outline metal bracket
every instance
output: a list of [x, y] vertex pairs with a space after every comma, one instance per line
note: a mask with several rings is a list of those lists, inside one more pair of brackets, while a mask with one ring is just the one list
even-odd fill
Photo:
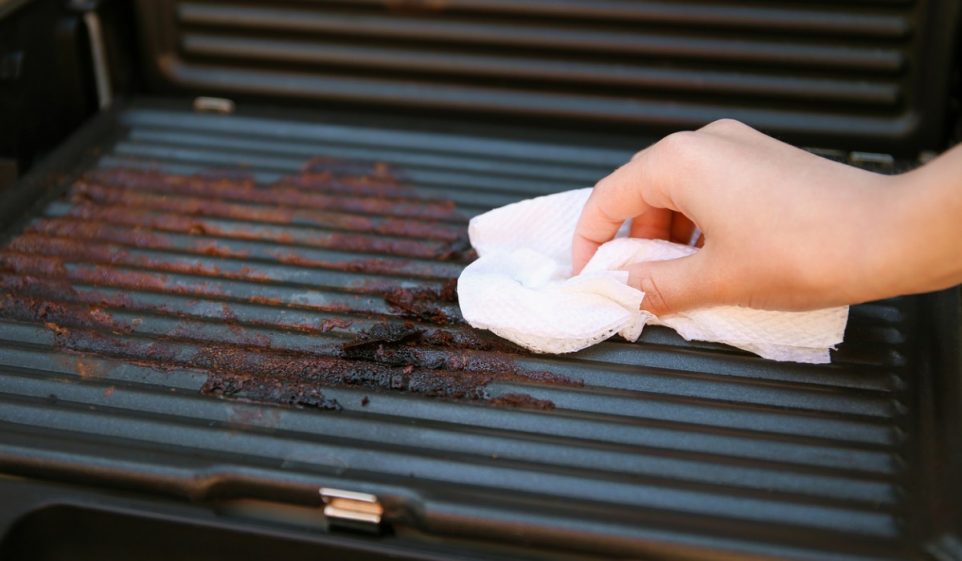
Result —
[[325, 505], [324, 513], [330, 528], [339, 527], [373, 533], [379, 533], [384, 509], [375, 495], [330, 488], [321, 488], [319, 492]]

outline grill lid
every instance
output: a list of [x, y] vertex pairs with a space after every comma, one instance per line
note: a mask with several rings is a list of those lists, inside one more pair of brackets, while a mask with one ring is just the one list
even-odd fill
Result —
[[826, 366], [777, 364], [719, 345], [684, 342], [667, 329], [647, 328], [639, 343], [607, 342], [570, 356], [534, 356], [464, 326], [444, 287], [465, 260], [464, 217], [512, 200], [583, 185], [628, 157], [631, 151], [530, 140], [463, 128], [379, 124], [250, 114], [225, 116], [191, 114], [180, 105], [155, 102], [104, 114], [73, 141], [52, 165], [82, 177], [75, 181], [39, 171], [20, 187], [55, 185], [47, 202], [9, 229], [0, 256], [0, 467], [11, 473], [160, 492], [204, 502], [239, 496], [317, 502], [320, 487], [372, 494], [383, 504], [383, 521], [397, 528], [525, 546], [529, 555], [565, 551], [617, 557], [714, 551], [792, 558], [910, 558], [954, 521], [947, 510], [929, 511], [927, 489], [956, 473], [953, 460], [934, 460], [929, 451], [953, 451], [923, 428], [937, 415], [930, 389], [941, 362], [927, 345], [947, 335], [931, 328], [924, 298], [907, 298], [854, 307], [845, 343]]

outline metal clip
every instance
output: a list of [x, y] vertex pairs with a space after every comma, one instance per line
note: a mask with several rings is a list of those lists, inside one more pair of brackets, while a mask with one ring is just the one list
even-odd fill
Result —
[[324, 514], [330, 527], [340, 527], [374, 533], [379, 532], [383, 513], [383, 508], [376, 496], [371, 494], [347, 491], [330, 488], [321, 488], [319, 492], [325, 505]]

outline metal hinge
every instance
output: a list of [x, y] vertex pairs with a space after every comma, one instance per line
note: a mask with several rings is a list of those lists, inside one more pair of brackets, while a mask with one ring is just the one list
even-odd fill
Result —
[[328, 522], [329, 527], [338, 527], [374, 533], [379, 533], [384, 509], [375, 495], [330, 488], [321, 488], [319, 492], [325, 505], [323, 512]]

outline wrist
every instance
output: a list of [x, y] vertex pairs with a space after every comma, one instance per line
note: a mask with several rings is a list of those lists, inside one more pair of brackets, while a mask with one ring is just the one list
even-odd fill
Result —
[[889, 178], [888, 184], [879, 190], [877, 200], [878, 224], [874, 231], [880, 234], [876, 237], [867, 235], [866, 244], [874, 246], [868, 253], [867, 286], [869, 290], [866, 300], [925, 292], [945, 288], [962, 281], [962, 263], [956, 242], [962, 235], [962, 192], [950, 183], [954, 176], [938, 166], [931, 166]]
[[903, 250], [897, 233], [900, 228], [896, 224], [904, 220], [900, 211], [902, 204], [899, 199], [905, 195], [898, 177], [871, 174], [862, 177], [850, 184], [845, 196], [840, 198], [841, 207], [832, 218], [843, 225], [834, 242], [835, 249], [827, 252], [834, 257], [833, 289], [829, 289], [830, 293], [835, 293], [839, 303], [854, 304], [889, 297], [898, 292], [897, 257]]
[[913, 241], [907, 233], [912, 230], [913, 210], [917, 204], [918, 193], [915, 189], [914, 182], [908, 175], [887, 177], [872, 196], [872, 227], [867, 231], [873, 233], [863, 237], [865, 264], [863, 276], [865, 292], [859, 300], [868, 301], [892, 297], [907, 292], [906, 273], [910, 265], [905, 261], [911, 258]]

